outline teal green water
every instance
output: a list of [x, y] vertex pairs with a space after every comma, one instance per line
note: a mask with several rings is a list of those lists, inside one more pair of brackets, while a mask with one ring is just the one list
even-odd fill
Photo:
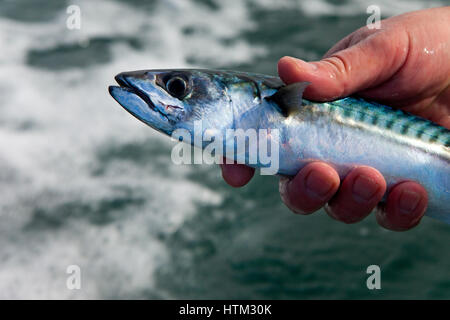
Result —
[[[232, 189], [223, 182], [216, 166], [175, 166], [170, 160], [171, 142], [138, 122], [118, 107], [106, 91], [115, 74], [126, 70], [168, 67], [224, 68], [270, 74], [276, 74], [276, 61], [284, 54], [316, 60], [342, 37], [364, 24], [368, 16], [365, 11], [372, 1], [262, 1], [219, 1], [213, 0], [179, 1], [43, 1], [0, 1], [0, 42], [4, 51], [0, 64], [3, 77], [0, 81], [0, 157], [0, 242], [0, 298], [52, 298], [317, 299], [450, 299], [450, 226], [427, 218], [414, 230], [402, 233], [389, 232], [379, 227], [372, 215], [360, 224], [345, 225], [332, 220], [323, 212], [304, 217], [291, 214], [280, 202], [277, 177], [257, 176], [243, 189]], [[397, 1], [395, 5], [384, 0], [378, 1], [383, 17], [429, 6], [429, 1]], [[82, 290], [68, 290], [65, 285], [67, 265], [78, 264], [82, 271]], [[71, 32], [66, 27], [66, 7], [75, 3], [81, 8], [82, 28]], [[368, 290], [366, 268], [374, 264], [381, 267], [381, 290]], [[449, 5], [449, 1], [434, 1], [431, 5]]]

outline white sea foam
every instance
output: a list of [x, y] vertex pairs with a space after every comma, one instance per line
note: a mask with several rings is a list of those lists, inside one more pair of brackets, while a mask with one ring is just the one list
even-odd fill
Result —
[[398, 1], [384, 0], [379, 0], [375, 1], [371, 0], [351, 0], [336, 4], [323, 0], [306, 1], [300, 0], [282, 0], [278, 1], [264, 0], [260, 0], [256, 2], [261, 6], [267, 9], [278, 9], [276, 8], [291, 9], [293, 8], [301, 10], [304, 14], [312, 16], [322, 16], [326, 15], [341, 16], [349, 16], [357, 14], [366, 14], [366, 9], [372, 5], [380, 6], [382, 16], [391, 16], [400, 14], [411, 11], [429, 8], [442, 6], [446, 4], [444, 1], [434, 0], [429, 1], [413, 0], [402, 0]]
[[[151, 157], [145, 165], [117, 159], [108, 164], [103, 175], [92, 174], [93, 165], [98, 164], [98, 150], [130, 143], [159, 143], [163, 147], [171, 141], [154, 132], [128, 115], [108, 96], [107, 85], [112, 84], [114, 74], [125, 70], [166, 67], [189, 67], [188, 57], [194, 55], [220, 64], [246, 61], [262, 51], [241, 40], [226, 46], [220, 39], [236, 37], [242, 30], [252, 27], [243, 5], [212, 11], [199, 4], [160, 4], [152, 13], [145, 13], [116, 1], [77, 1], [82, 11], [82, 29], [76, 32], [65, 29], [66, 12], [61, 12], [53, 21], [42, 23], [26, 23], [0, 18], [0, 42], [2, 46], [0, 91], [1, 95], [0, 142], [0, 183], [2, 194], [0, 201], [0, 260], [0, 298], [93, 298], [130, 296], [141, 290], [151, 291], [153, 284], [152, 274], [156, 267], [164, 262], [166, 251], [157, 234], [173, 232], [188, 218], [196, 213], [197, 203], [219, 204], [222, 200], [221, 195], [188, 179], [187, 175], [192, 168], [171, 166], [165, 174], [159, 171], [151, 162], [170, 162], [170, 147], [166, 156]], [[44, 50], [79, 42], [87, 43], [96, 37], [132, 37], [139, 33], [150, 40], [141, 52], [123, 43], [114, 44], [112, 50], [113, 59], [106, 64], [92, 65], [86, 68], [69, 68], [57, 72], [26, 65], [27, 51]], [[89, 210], [95, 215], [102, 202], [121, 197], [136, 197], [139, 203], [112, 212], [114, 222], [106, 225], [92, 223]], [[66, 267], [71, 264], [80, 265], [82, 273], [82, 290], [74, 291], [66, 289]], [[36, 210], [41, 210], [47, 219], [55, 219], [60, 226], [40, 230]], [[64, 216], [67, 205], [81, 205], [79, 217]], [[185, 36], [182, 29], [192, 25], [205, 31], [200, 35]]]

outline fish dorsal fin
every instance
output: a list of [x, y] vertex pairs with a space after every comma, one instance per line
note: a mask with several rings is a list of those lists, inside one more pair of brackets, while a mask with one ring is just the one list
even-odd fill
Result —
[[275, 102], [279, 107], [282, 114], [287, 118], [293, 111], [298, 110], [302, 103], [302, 96], [305, 89], [311, 82], [297, 82], [287, 85], [283, 86], [279, 89], [272, 95], [265, 98]]

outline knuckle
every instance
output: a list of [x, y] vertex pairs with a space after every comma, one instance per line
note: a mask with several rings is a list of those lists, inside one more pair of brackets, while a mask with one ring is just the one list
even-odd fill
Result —
[[339, 80], [339, 85], [337, 95], [341, 96], [345, 95], [348, 91], [349, 83], [348, 85], [348, 80], [351, 70], [351, 65], [344, 56], [339, 52], [337, 52], [323, 60], [327, 64], [330, 66], [331, 74], [329, 75], [335, 79]]
[[309, 207], [308, 203], [299, 197], [300, 196], [293, 197], [291, 192], [289, 192], [289, 185], [291, 181], [288, 177], [281, 177], [279, 183], [279, 191], [282, 202], [293, 212], [296, 214], [306, 215], [311, 214], [317, 211], [321, 206], [318, 209], [318, 206]]

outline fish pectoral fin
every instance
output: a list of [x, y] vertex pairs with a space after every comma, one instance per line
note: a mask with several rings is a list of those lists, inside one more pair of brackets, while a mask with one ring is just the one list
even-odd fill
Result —
[[298, 110], [302, 104], [302, 96], [305, 89], [311, 82], [297, 82], [287, 85], [286, 85], [277, 90], [274, 94], [270, 96], [265, 98], [265, 99], [273, 101], [279, 106], [279, 110], [286, 118], [294, 111]]

